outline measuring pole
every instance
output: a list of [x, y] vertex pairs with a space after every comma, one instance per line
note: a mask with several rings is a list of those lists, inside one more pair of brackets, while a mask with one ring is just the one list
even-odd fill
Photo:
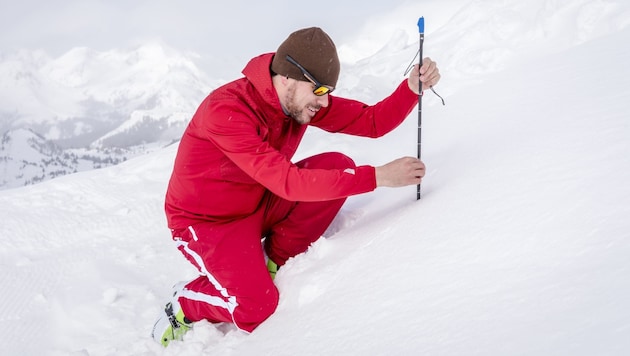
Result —
[[[421, 160], [421, 146], [422, 112], [422, 99], [423, 93], [422, 86], [422, 82], [423, 81], [419, 80], [418, 110], [418, 126], [417, 149], [417, 158]], [[422, 65], [423, 55], [424, 29], [424, 17], [420, 17], [418, 21], [419, 35], [419, 69]], [[417, 200], [421, 199], [421, 186], [419, 183], [417, 186]]]

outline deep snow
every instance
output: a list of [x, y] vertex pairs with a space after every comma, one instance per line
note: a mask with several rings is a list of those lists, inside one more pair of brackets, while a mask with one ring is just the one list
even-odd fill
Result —
[[[421, 201], [415, 201], [415, 187], [382, 190], [351, 198], [324, 238], [279, 271], [276, 281], [282, 297], [277, 312], [249, 336], [228, 327], [199, 322], [185, 340], [163, 349], [148, 337], [155, 317], [174, 283], [195, 277], [195, 272], [172, 246], [161, 206], [176, 149], [176, 145], [113, 167], [71, 175], [32, 186], [0, 192], [0, 271], [0, 332], [4, 337], [0, 349], [5, 355], [332, 355], [625, 355], [630, 353], [630, 221], [630, 143], [630, 72], [626, 67], [630, 60], [630, 13], [625, 3], [609, 1], [507, 1], [462, 1], [446, 14], [433, 4], [428, 14], [417, 4], [393, 11], [424, 15], [427, 22], [425, 52], [439, 62], [444, 78], [436, 89], [446, 97], [445, 108], [428, 92], [423, 100], [423, 159], [428, 167]], [[376, 102], [397, 84], [417, 45], [403, 30], [385, 44], [386, 50], [344, 66], [339, 94]], [[296, 158], [328, 150], [342, 150], [361, 164], [381, 165], [402, 155], [415, 155], [416, 113], [398, 129], [382, 140], [357, 139], [310, 130]], [[400, 20], [385, 13], [377, 24], [400, 27]], [[431, 27], [431, 12], [446, 20], [440, 28]]]

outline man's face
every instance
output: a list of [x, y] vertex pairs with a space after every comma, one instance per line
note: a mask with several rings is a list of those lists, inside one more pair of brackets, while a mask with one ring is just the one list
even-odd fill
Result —
[[294, 80], [290, 80], [292, 81], [287, 88], [285, 99], [285, 108], [291, 117], [301, 124], [308, 124], [320, 109], [328, 106], [328, 94], [321, 96], [317, 96], [313, 93], [314, 85], [310, 82]]

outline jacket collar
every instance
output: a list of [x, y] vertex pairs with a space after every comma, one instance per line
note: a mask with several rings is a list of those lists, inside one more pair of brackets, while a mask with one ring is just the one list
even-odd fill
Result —
[[285, 116], [282, 109], [277, 93], [272, 83], [271, 76], [271, 72], [270, 68], [274, 53], [266, 53], [253, 58], [247, 64], [242, 71], [247, 79], [254, 87], [264, 101], [275, 109], [279, 111], [281, 115]]

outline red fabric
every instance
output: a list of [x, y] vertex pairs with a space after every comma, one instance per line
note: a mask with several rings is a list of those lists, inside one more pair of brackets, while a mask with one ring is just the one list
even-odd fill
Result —
[[[224, 221], [244, 218], [255, 211], [267, 190], [285, 199], [293, 201], [323, 201], [341, 198], [374, 190], [376, 186], [374, 166], [359, 166], [352, 173], [339, 169], [328, 170], [301, 168], [290, 162], [307, 128], [284, 114], [272, 83], [269, 68], [273, 54], [265, 54], [251, 60], [243, 71], [245, 77], [218, 88], [204, 100], [193, 117], [182, 138], [167, 192], [165, 205], [169, 227], [176, 229], [204, 221]], [[374, 106], [329, 95], [329, 106], [320, 110], [310, 124], [328, 131], [372, 137], [379, 137], [394, 129], [405, 119], [417, 103], [417, 95], [412, 92], [404, 81], [390, 96]]]
[[[303, 252], [320, 237], [343, 205], [345, 198], [321, 202], [291, 202], [268, 192], [255, 212], [244, 219], [222, 223], [208, 222], [196, 224], [186, 229], [173, 231], [173, 238], [179, 242], [179, 249], [190, 262], [198, 268], [202, 275], [187, 284], [179, 299], [186, 317], [192, 321], [207, 320], [214, 322], [232, 322], [243, 331], [251, 332], [274, 312], [278, 303], [278, 292], [267, 270], [260, 237], [265, 235], [265, 249], [272, 260], [281, 266], [289, 258]], [[355, 164], [347, 157], [338, 153], [327, 153], [308, 158], [297, 163], [298, 167], [311, 166], [325, 169], [352, 168]], [[233, 310], [222, 304], [230, 304], [230, 299]]]
[[[263, 236], [266, 236], [265, 247], [267, 256], [278, 265], [282, 266], [288, 259], [303, 252], [324, 233], [345, 202], [346, 197], [328, 201], [316, 202], [290, 202], [272, 194], [270, 201], [270, 206], [267, 210], [265, 222], [263, 226]], [[307, 166], [322, 169], [356, 169], [354, 162], [349, 158], [339, 153], [325, 153], [316, 156], [310, 157], [297, 163], [297, 166], [303, 168]]]

